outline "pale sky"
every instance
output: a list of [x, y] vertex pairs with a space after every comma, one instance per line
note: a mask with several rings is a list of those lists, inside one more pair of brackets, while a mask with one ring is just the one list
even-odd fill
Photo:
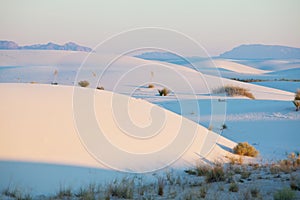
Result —
[[294, 0], [183, 0], [179, 1], [173, 0], [105, 0], [63, 0], [0, 0], [0, 40], [12, 40], [22, 45], [28, 44], [53, 42], [61, 44], [72, 41], [85, 46], [93, 47], [110, 36], [129, 29], [147, 26], [161, 27], [177, 30], [193, 38], [206, 48], [210, 55], [217, 55], [241, 44], [248, 44], [253, 43], [283, 45], [300, 47], [300, 0]]

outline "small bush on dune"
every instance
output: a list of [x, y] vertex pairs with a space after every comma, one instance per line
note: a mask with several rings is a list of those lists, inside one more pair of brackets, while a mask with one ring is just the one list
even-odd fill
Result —
[[216, 94], [225, 93], [229, 96], [243, 96], [247, 97], [251, 99], [255, 99], [254, 95], [250, 92], [248, 91], [250, 90], [237, 86], [232, 86], [229, 85], [222, 87], [215, 90], [212, 92]]
[[79, 80], [78, 85], [82, 87], [86, 87], [89, 86], [89, 82], [85, 80], [81, 81], [80, 82]]
[[100, 90], [104, 90], [104, 87], [102, 86], [98, 86], [97, 89]]
[[169, 89], [165, 88], [161, 89], [162, 90], [158, 89], [159, 95], [162, 96], [167, 96], [171, 91]]
[[238, 145], [234, 147], [233, 152], [234, 150], [234, 153], [239, 155], [246, 156], [255, 157], [257, 156], [259, 152], [252, 146], [246, 142], [241, 142], [243, 143], [238, 143]]
[[293, 102], [296, 108], [296, 111], [299, 111], [300, 107], [300, 89], [298, 89], [295, 94], [295, 97]]
[[233, 182], [235, 183], [231, 183], [229, 187], [229, 191], [232, 192], [238, 192], [239, 188], [237, 183]]
[[149, 88], [153, 88], [156, 87], [152, 84], [149, 84], [148, 87]]

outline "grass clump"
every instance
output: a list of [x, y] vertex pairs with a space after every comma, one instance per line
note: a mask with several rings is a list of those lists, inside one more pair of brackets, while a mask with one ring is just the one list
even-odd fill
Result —
[[86, 188], [80, 188], [78, 192], [78, 193], [75, 194], [75, 196], [81, 199], [88, 200], [93, 200], [95, 199], [96, 191], [96, 186], [95, 184], [91, 184]]
[[243, 143], [238, 143], [237, 146], [235, 146], [233, 150], [235, 154], [241, 155], [244, 156], [256, 157], [258, 154], [259, 153], [253, 146], [246, 142], [241, 142]]
[[79, 81], [78, 84], [78, 85], [82, 87], [86, 87], [89, 86], [90, 83], [88, 81], [84, 80], [83, 81]]
[[219, 88], [214, 90], [213, 93], [218, 94], [222, 93], [226, 93], [229, 96], [243, 96], [247, 97], [251, 99], [255, 99], [254, 95], [247, 89], [237, 86], [225, 85], [227, 86], [221, 87]]
[[158, 89], [159, 95], [162, 96], [167, 96], [171, 91], [169, 89], [165, 88], [161, 89]]
[[211, 170], [210, 167], [209, 167], [206, 165], [199, 165], [201, 164], [197, 165], [195, 168], [195, 171], [197, 176], [203, 176], [207, 175], [210, 170]]
[[208, 171], [205, 175], [205, 181], [208, 183], [216, 182], [225, 181], [225, 175], [224, 170], [222, 166], [214, 166], [213, 168]]
[[120, 181], [116, 180], [112, 183], [108, 185], [107, 192], [108, 194], [106, 195], [119, 198], [129, 199], [131, 199], [133, 198], [134, 186], [134, 181], [127, 178], [124, 178]]
[[208, 186], [204, 186], [200, 187], [199, 193], [200, 191], [200, 196], [201, 198], [205, 198], [207, 193], [208, 188], [206, 187]]
[[293, 191], [289, 188], [284, 188], [280, 190], [279, 190], [275, 193], [273, 197], [274, 197], [274, 200], [291, 200], [295, 199], [295, 192]]
[[240, 156], [237, 158], [234, 156], [227, 156], [225, 157], [229, 160], [229, 164], [233, 165], [237, 164], [238, 165], [242, 165], [244, 161], [242, 156]]
[[254, 187], [255, 188], [251, 188], [250, 192], [252, 197], [254, 198], [258, 198], [259, 196], [260, 190], [258, 188]]
[[57, 198], [62, 199], [66, 197], [70, 198], [71, 196], [72, 198], [72, 193], [71, 188], [67, 188], [61, 187], [60, 188], [57, 194], [56, 195]]

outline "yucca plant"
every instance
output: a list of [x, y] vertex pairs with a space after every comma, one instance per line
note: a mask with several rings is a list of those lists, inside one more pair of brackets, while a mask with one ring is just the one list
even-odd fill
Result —
[[167, 96], [171, 91], [169, 89], [165, 88], [161, 89], [162, 90], [158, 89], [159, 95], [162, 96]]

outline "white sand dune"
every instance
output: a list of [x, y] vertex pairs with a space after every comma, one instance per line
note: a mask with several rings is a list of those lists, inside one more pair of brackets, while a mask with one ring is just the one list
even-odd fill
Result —
[[[95, 88], [99, 84], [107, 90], [131, 96], [133, 95], [139, 97], [147, 96], [149, 101], [152, 99], [157, 100], [157, 90], [149, 90], [145, 93], [140, 87], [152, 83], [158, 83], [163, 84], [176, 93], [176, 95], [180, 94], [179, 98], [194, 98], [195, 93], [198, 98], [207, 98], [207, 95], [211, 93], [213, 89], [219, 88], [222, 84], [242, 86], [250, 90], [254, 95], [256, 99], [285, 100], [289, 100], [293, 99], [293, 93], [252, 84], [235, 81], [220, 77], [202, 74], [197, 71], [178, 65], [153, 61], [143, 60], [135, 57], [123, 56], [119, 58], [108, 67], [107, 63], [118, 56], [114, 55], [100, 55], [96, 53], [92, 53], [86, 61], [77, 80], [88, 80], [90, 83], [90, 87]], [[58, 71], [58, 80], [59, 84], [72, 85], [76, 78], [76, 74], [84, 59], [89, 54], [85, 52], [53, 51], [0, 51], [0, 66], [25, 66], [16, 74], [12, 69], [10, 79], [17, 81], [17, 77], [22, 75], [28, 73], [27, 82], [34, 81], [39, 77], [49, 79], [44, 82], [41, 79], [41, 83], [50, 83], [53, 79], [53, 73], [56, 68]], [[242, 73], [263, 74], [269, 71], [266, 71], [257, 69], [229, 61], [221, 60], [215, 60], [216, 66], [220, 65], [227, 69]], [[3, 81], [8, 75], [4, 71], [0, 76]], [[27, 66], [35, 66], [35, 68], [28, 68]], [[214, 96], [211, 98], [220, 98]], [[233, 97], [236, 98], [244, 98], [242, 97]], [[96, 73], [96, 77], [92, 76]]]
[[270, 71], [263, 70], [252, 67], [242, 64], [235, 62], [233, 62], [229, 60], [223, 60], [215, 59], [213, 61], [218, 68], [222, 68], [228, 70], [243, 74], [264, 74], [270, 72]]
[[[76, 131], [75, 121], [73, 117], [72, 96], [73, 92], [73, 88], [69, 86], [60, 86], [25, 84], [0, 84], [1, 92], [0, 118], [1, 122], [0, 135], [0, 160], [4, 160], [61, 164], [92, 167], [104, 169], [111, 169], [107, 165], [100, 163], [90, 155], [83, 145]], [[120, 148], [128, 152], [150, 154], [154, 151], [165, 148], [165, 146], [175, 141], [176, 134], [181, 125], [186, 126], [184, 130], [191, 130], [185, 137], [187, 137], [195, 132], [196, 137], [180, 158], [171, 166], [176, 167], [184, 167], [188, 165], [192, 165], [202, 156], [206, 156], [207, 151], [205, 142], [216, 139], [217, 135], [207, 131], [207, 129], [195, 123], [182, 118], [175, 114], [153, 105], [143, 100], [134, 99], [121, 95], [115, 95], [111, 92], [88, 89], [80, 89], [84, 94], [92, 92], [95, 96], [95, 114], [99, 124], [108, 139]], [[119, 105], [129, 103], [130, 115], [137, 124], [141, 127], [149, 125], [151, 122], [149, 111], [155, 107], [156, 111], [152, 117], [152, 120], [161, 119], [161, 116], [156, 116], [155, 113], [165, 114], [165, 124], [158, 134], [147, 140], [140, 140], [134, 139], [123, 133], [120, 129], [120, 124], [116, 124], [113, 117], [113, 110], [111, 106], [112, 96]], [[127, 160], [119, 155], [112, 152], [109, 154], [112, 161], [120, 170], [133, 171], [140, 171], [158, 168], [166, 161], [173, 161], [168, 158], [174, 156], [171, 151], [163, 152], [161, 156], [153, 157], [152, 163], [143, 163], [144, 160]], [[213, 161], [219, 158], [223, 158], [228, 152], [215, 145], [207, 159]], [[222, 145], [231, 148], [236, 144], [219, 136], [218, 142]], [[89, 125], [91, 119], [87, 119], [83, 123]], [[180, 150], [180, 145], [187, 145], [179, 142], [176, 147]], [[97, 141], [99, 146], [104, 145], [103, 141]], [[104, 151], [110, 150], [102, 149]]]

